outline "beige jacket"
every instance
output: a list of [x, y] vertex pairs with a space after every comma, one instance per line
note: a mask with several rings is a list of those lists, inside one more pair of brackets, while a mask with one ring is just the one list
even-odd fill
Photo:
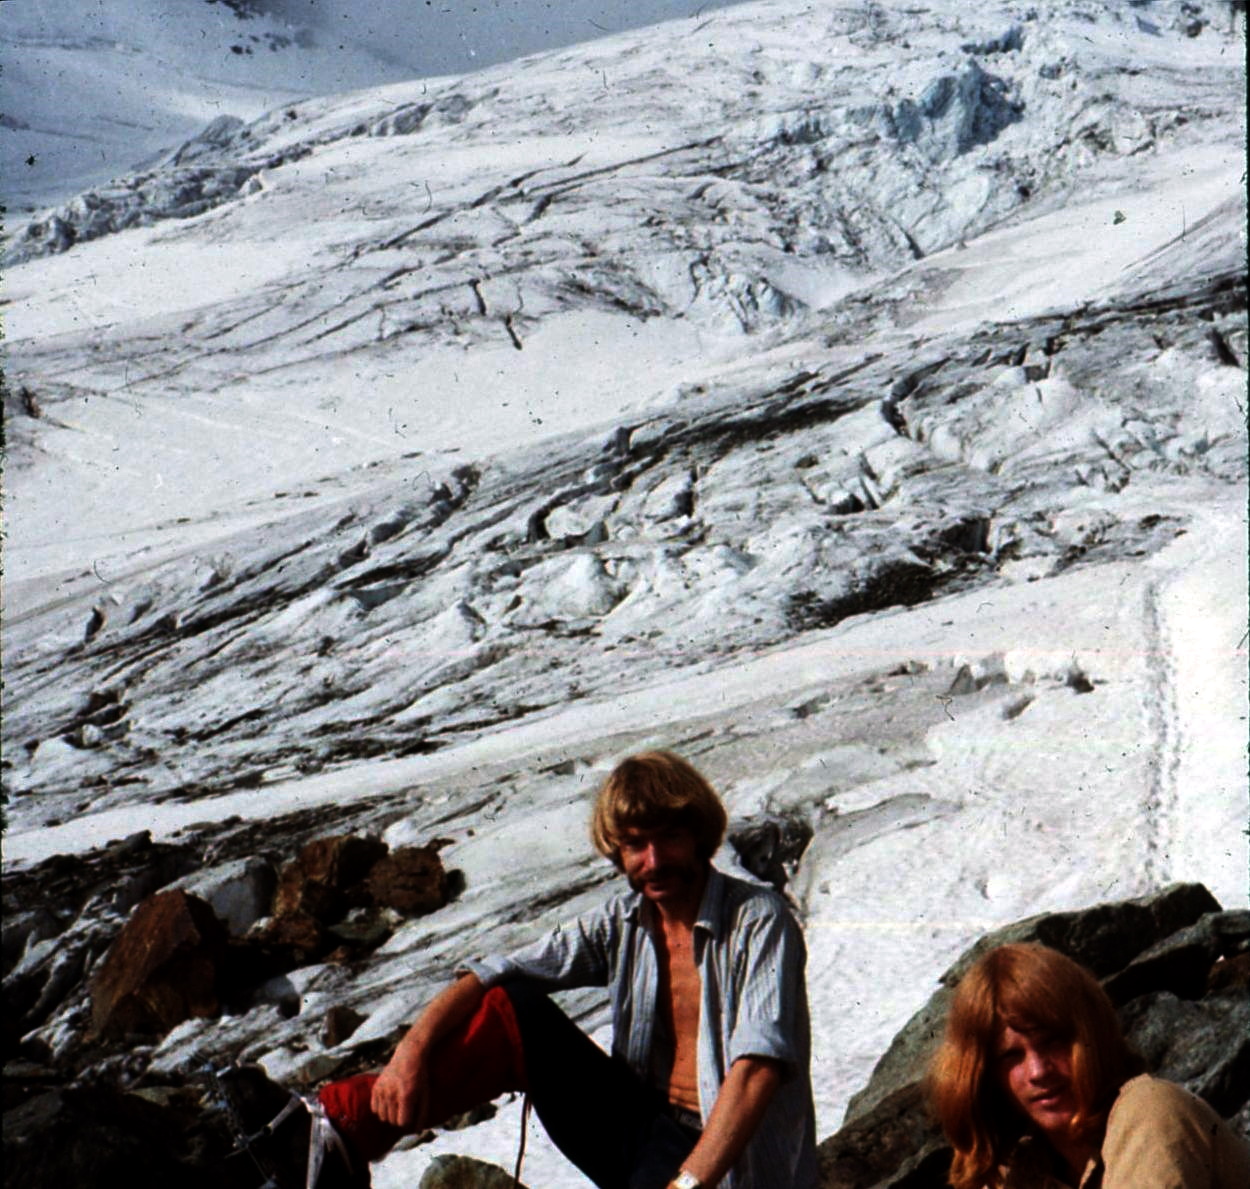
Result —
[[[1100, 1153], [1089, 1161], [1080, 1181], [1080, 1189], [1247, 1189], [1250, 1185], [1250, 1144], [1236, 1134], [1205, 1102], [1175, 1084], [1146, 1074], [1127, 1081], [1112, 1105]], [[1065, 1189], [1065, 1183], [1054, 1175], [1045, 1144], [1025, 1139], [1016, 1149], [1009, 1164], [1003, 1167], [994, 1189]]]

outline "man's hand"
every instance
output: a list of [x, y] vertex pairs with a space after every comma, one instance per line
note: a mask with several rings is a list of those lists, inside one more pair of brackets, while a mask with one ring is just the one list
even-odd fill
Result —
[[419, 1054], [401, 1044], [376, 1081], [372, 1093], [371, 1104], [373, 1112], [383, 1121], [409, 1131], [415, 1130], [424, 1123], [429, 1103], [429, 1087], [424, 1065]]

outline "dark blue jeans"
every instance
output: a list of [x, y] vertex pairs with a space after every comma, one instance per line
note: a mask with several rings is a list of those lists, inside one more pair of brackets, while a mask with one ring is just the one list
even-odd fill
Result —
[[604, 1053], [538, 988], [522, 979], [503, 984], [520, 1027], [531, 1103], [554, 1145], [600, 1189], [662, 1189], [674, 1178], [700, 1136], [698, 1131], [674, 1120], [666, 1099], [619, 1059]]

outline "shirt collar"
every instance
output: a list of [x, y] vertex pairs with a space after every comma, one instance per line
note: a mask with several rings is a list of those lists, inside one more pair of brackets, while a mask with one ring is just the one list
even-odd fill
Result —
[[722, 932], [723, 908], [725, 889], [725, 876], [709, 863], [707, 880], [694, 928], [706, 930], [713, 938], [718, 938]]

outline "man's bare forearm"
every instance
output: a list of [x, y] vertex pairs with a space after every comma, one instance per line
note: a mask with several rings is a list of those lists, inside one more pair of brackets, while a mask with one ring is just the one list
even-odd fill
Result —
[[430, 1049], [458, 1026], [470, 1018], [480, 1005], [486, 990], [474, 974], [465, 974], [447, 987], [429, 1003], [401, 1041], [374, 1086], [371, 1103], [374, 1113], [384, 1121], [405, 1128], [414, 1128], [428, 1124], [424, 1116], [429, 1091], [425, 1081], [425, 1061]]
[[725, 1078], [698, 1142], [682, 1166], [699, 1180], [707, 1189], [718, 1184], [735, 1163], [759, 1125], [782, 1079], [782, 1067], [779, 1062], [767, 1058], [743, 1057], [734, 1062]]

